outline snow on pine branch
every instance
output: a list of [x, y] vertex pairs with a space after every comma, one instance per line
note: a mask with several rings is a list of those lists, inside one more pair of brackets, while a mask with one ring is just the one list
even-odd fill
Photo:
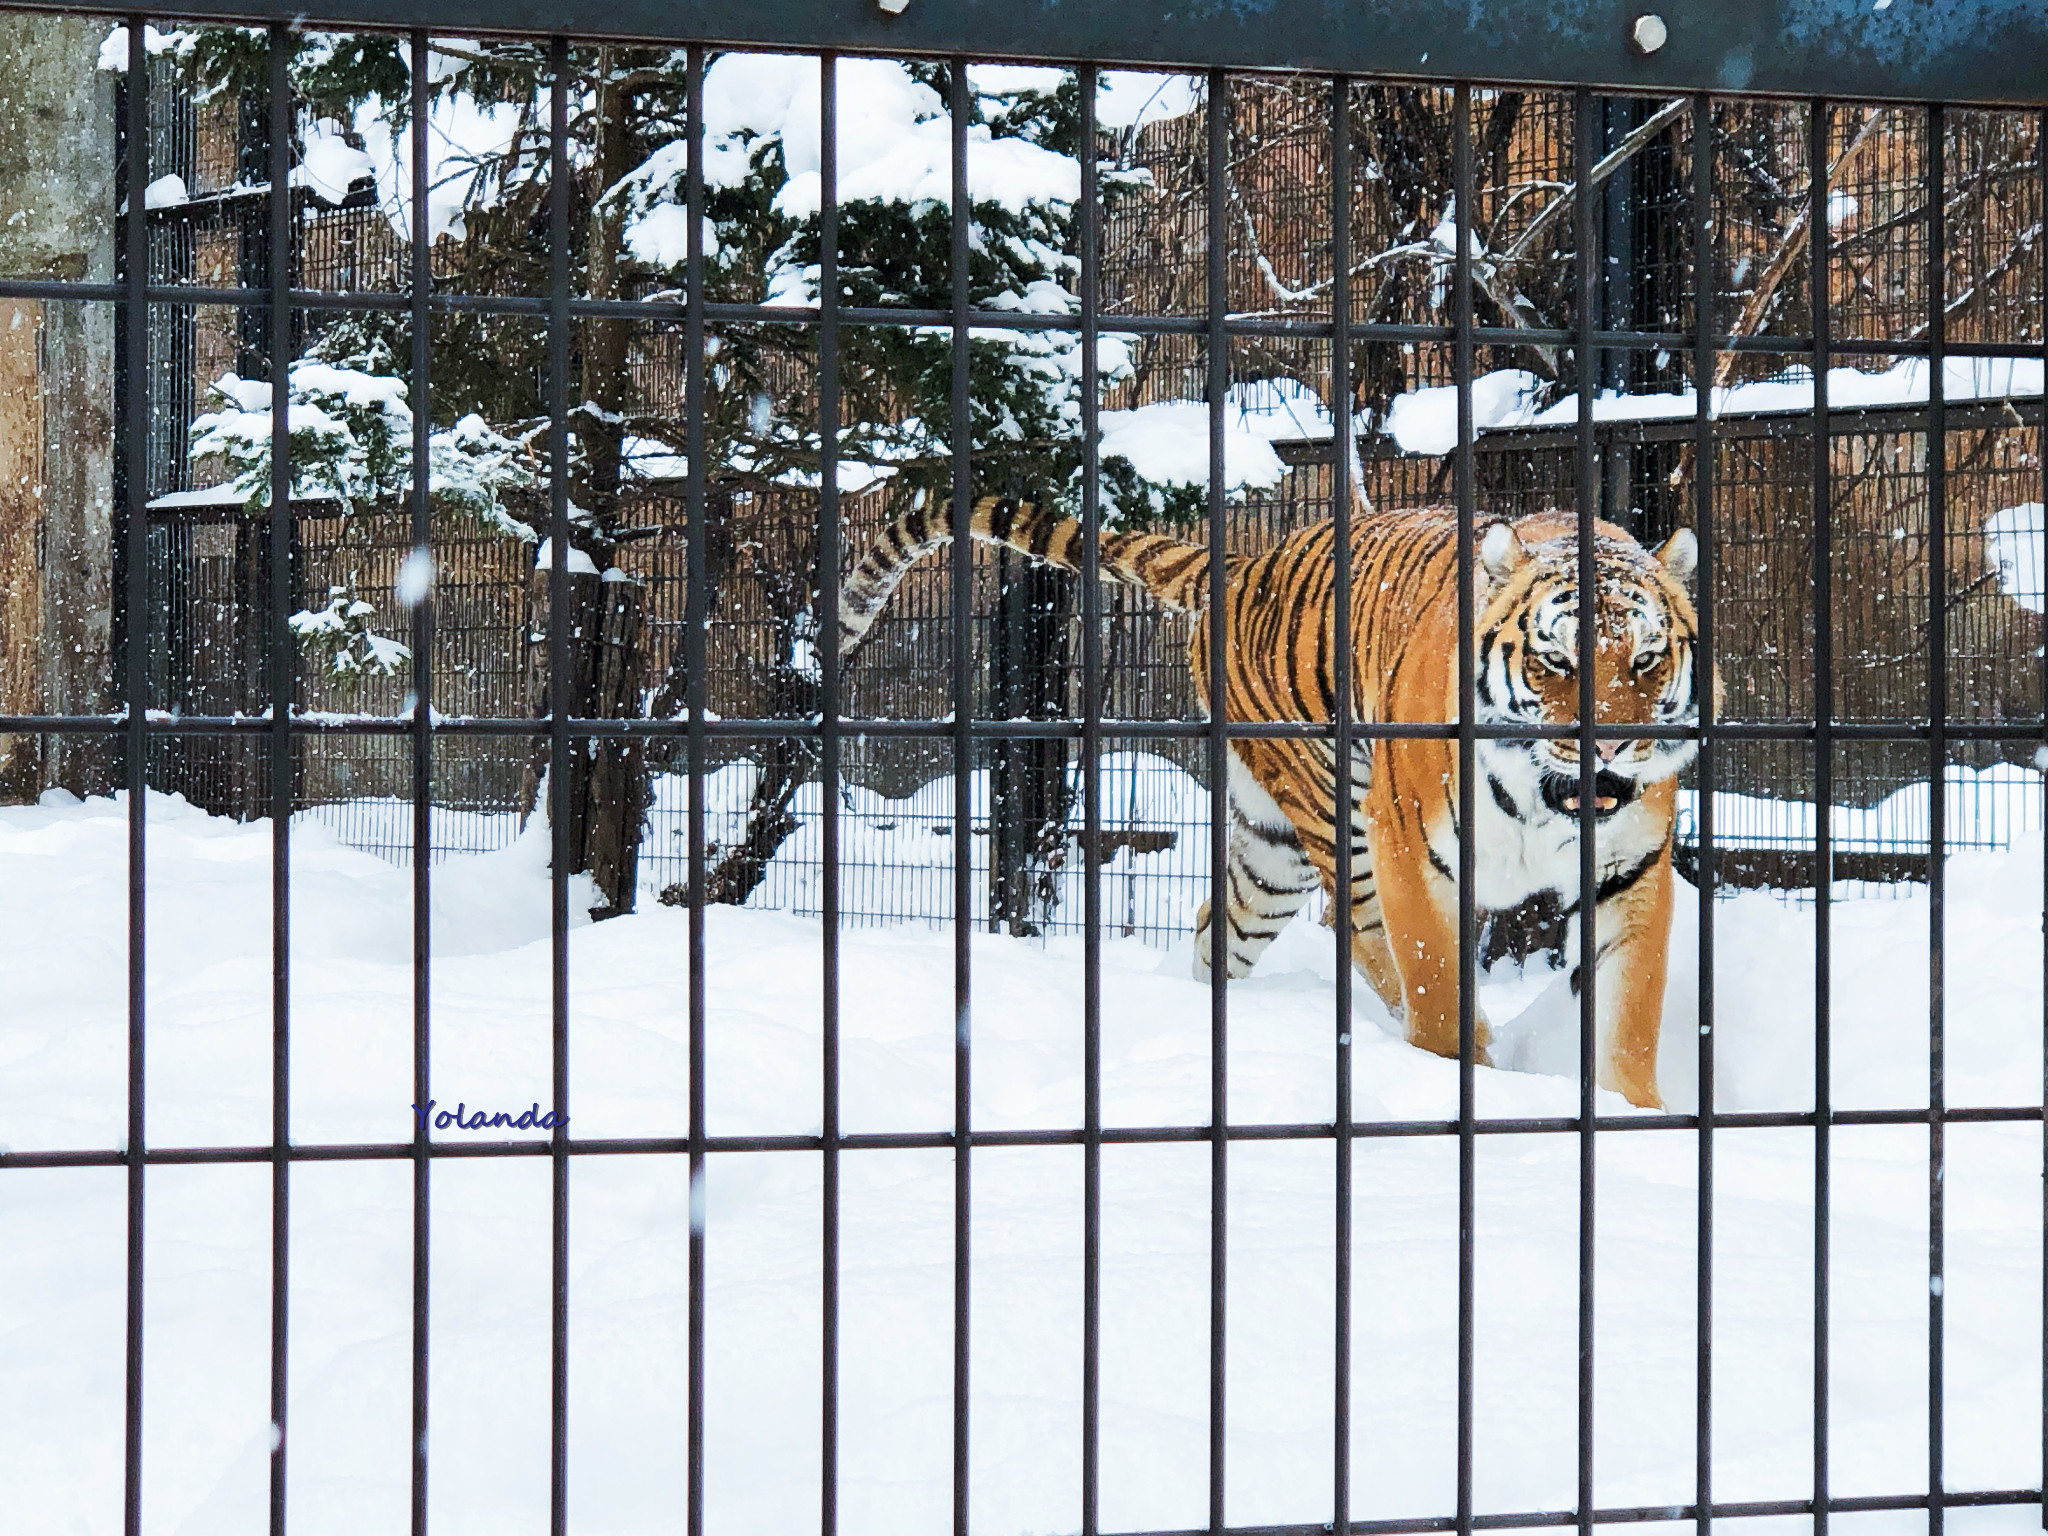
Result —
[[374, 624], [376, 608], [358, 596], [353, 575], [346, 584], [329, 586], [325, 607], [298, 611], [287, 620], [303, 651], [320, 659], [323, 673], [349, 693], [363, 679], [370, 676], [395, 677], [409, 666], [412, 656], [411, 648], [378, 632]]
[[[819, 300], [822, 82], [815, 57], [728, 53], [711, 60], [702, 84], [706, 208], [698, 236], [720, 298], [811, 305]], [[845, 303], [931, 307], [949, 301], [953, 133], [941, 66], [881, 59], [841, 60], [836, 133]], [[972, 205], [971, 303], [1011, 314], [1065, 316], [1077, 311], [1078, 103], [1070, 70], [975, 65], [966, 181]], [[530, 47], [452, 42], [429, 50], [427, 234], [438, 239], [546, 173], [534, 127], [545, 118], [544, 70]], [[404, 51], [332, 33], [302, 33], [290, 62], [296, 91], [308, 103], [295, 179], [331, 202], [371, 181], [400, 235], [411, 233], [409, 138], [401, 117], [411, 64]], [[352, 355], [321, 342], [328, 355], [292, 365], [289, 412], [294, 496], [357, 506], [403, 496], [411, 486], [411, 420], [400, 370], [388, 356]], [[1081, 353], [1075, 332], [973, 332], [971, 447], [988, 470], [1078, 501]], [[634, 56], [621, 106], [634, 157], [587, 190], [595, 219], [617, 214], [616, 258], [659, 280], [681, 278], [693, 232], [684, 201], [690, 124], [680, 111], [686, 55], [648, 50]], [[952, 343], [950, 332], [914, 330], [873, 343], [848, 365], [879, 380], [841, 445], [841, 474], [868, 483], [957, 452], [942, 398]], [[1206, 429], [1199, 404], [1157, 401], [1105, 416], [1106, 516], [1196, 516], [1207, 475]], [[431, 493], [506, 531], [533, 537], [502, 510], [501, 491], [533, 480], [515, 425], [474, 415], [432, 435]], [[269, 499], [270, 387], [228, 374], [194, 427], [193, 457], [223, 464], [234, 492], [254, 508]], [[792, 484], [815, 483], [820, 449], [814, 424], [786, 410], [737, 416], [707, 445], [727, 468]], [[1112, 73], [1101, 80], [1099, 121], [1112, 129], [1195, 109], [1203, 97], [1198, 79]], [[258, 63], [238, 29], [208, 29], [194, 68], [208, 89], [238, 89]], [[712, 364], [713, 391], [772, 389], [804, 357], [775, 358], [780, 339], [752, 338], [743, 365]], [[1230, 494], [1273, 485], [1281, 471], [1264, 433], [1234, 433], [1225, 458]], [[593, 169], [595, 98], [579, 88], [572, 109], [572, 166]], [[1105, 387], [1133, 377], [1130, 341], [1102, 337], [1097, 365]], [[666, 450], [644, 468], [622, 453], [625, 476], [675, 472], [680, 456]], [[667, 431], [626, 433], [659, 446]]]
[[[294, 501], [335, 501], [349, 517], [367, 504], [393, 505], [411, 493], [413, 478], [413, 419], [406, 381], [392, 372], [388, 348], [343, 336], [343, 326], [321, 341], [347, 353], [342, 363], [309, 356], [290, 366], [287, 421]], [[471, 414], [429, 435], [429, 496], [440, 505], [470, 516], [483, 525], [531, 542], [533, 531], [504, 510], [503, 492], [534, 483], [525, 446]], [[195, 461], [222, 460], [231, 476], [228, 483], [251, 511], [268, 506], [271, 491], [272, 385], [228, 372], [209, 389], [214, 409], [194, 420], [189, 455]]]
[[[822, 197], [821, 86], [815, 58], [728, 53], [709, 64], [703, 81], [705, 185], [710, 193], [750, 193], [720, 202], [726, 213], [706, 220], [703, 249], [713, 269], [737, 259], [759, 238], [762, 211], [787, 224], [789, 237], [760, 265], [766, 303], [815, 304], [818, 270], [797, 235], [819, 215]], [[1010, 269], [979, 301], [1046, 312], [1044, 295], [1026, 295], [1033, 284], [1070, 274], [1076, 262], [1065, 254], [1066, 219], [1080, 192], [1079, 161], [1035, 142], [1043, 114], [1025, 109], [1033, 99], [1053, 95], [1059, 70], [974, 71], [969, 76], [985, 121], [969, 127], [968, 192], [977, 212], [977, 248]], [[838, 65], [838, 196], [842, 206], [869, 204], [916, 219], [950, 210], [951, 129], [944, 97], [899, 61], [849, 58]], [[679, 272], [687, 257], [688, 219], [684, 212], [687, 141], [679, 132], [605, 193], [627, 208], [625, 245], [639, 259], [668, 272]], [[1062, 311], [1077, 302], [1061, 287]]]
[[[815, 58], [730, 53], [711, 62], [703, 86], [707, 204], [702, 236], [708, 278], [733, 299], [808, 306], [820, 299], [821, 76]], [[934, 307], [949, 302], [952, 129], [938, 71], [888, 60], [848, 59], [838, 65], [837, 190], [842, 209], [841, 299], [853, 304]], [[1080, 161], [1049, 146], [1070, 137], [1075, 111], [1070, 74], [1061, 70], [988, 67], [969, 71], [977, 120], [970, 125], [967, 179], [974, 217], [969, 298], [978, 307], [1021, 314], [1069, 315], [1078, 308], [1072, 221], [1080, 186]], [[970, 335], [974, 448], [1035, 464], [1023, 472], [1045, 483], [1068, 473], [1049, 462], [1078, 432], [1079, 337], [1070, 332], [977, 331]], [[887, 474], [890, 461], [937, 461], [953, 450], [942, 395], [953, 340], [946, 330], [916, 329], [853, 364], [886, 371], [899, 419], [864, 421], [840, 451]], [[624, 249], [666, 278], [681, 277], [691, 231], [684, 203], [687, 141], [679, 130], [604, 195], [624, 206]], [[725, 456], [743, 472], [814, 479], [819, 446], [813, 426], [791, 419], [750, 428]], [[1105, 341], [1100, 356], [1106, 382], [1129, 375], [1128, 347]]]
[[[531, 117], [511, 102], [482, 101], [463, 91], [444, 91], [431, 98], [427, 126], [427, 201], [425, 222], [429, 241], [464, 237], [466, 216], [494, 207], [519, 179], [544, 172], [545, 142], [526, 132]], [[413, 219], [411, 139], [382, 101], [375, 96], [355, 109], [352, 120], [376, 180], [378, 203], [401, 241], [410, 239]], [[437, 64], [445, 62], [437, 51], [429, 56]], [[436, 69], [437, 83], [445, 75]]]
[[[779, 145], [784, 182], [775, 199], [776, 210], [795, 219], [814, 215], [820, 206], [820, 73], [815, 59], [787, 56], [726, 54], [709, 67], [704, 82], [707, 186], [736, 188], [758, 171], [764, 151]], [[839, 64], [839, 200], [949, 208], [951, 195], [951, 132], [944, 98], [898, 61], [851, 58]], [[968, 196], [977, 205], [994, 204], [1018, 215], [1045, 203], [1070, 206], [1080, 196], [1077, 160], [1041, 147], [1014, 131], [997, 138], [986, 123], [969, 128]], [[970, 84], [983, 108], [1001, 108], [1009, 99], [986, 87], [1011, 83], [970, 70]]]

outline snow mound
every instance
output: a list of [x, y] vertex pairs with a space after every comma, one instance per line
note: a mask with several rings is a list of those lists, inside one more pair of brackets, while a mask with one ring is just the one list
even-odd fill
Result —
[[[1101, 458], [1125, 458], [1140, 477], [1159, 484], [1203, 486], [1209, 480], [1208, 406], [1193, 401], [1167, 401], [1137, 407], [1128, 411], [1103, 411], [1099, 417]], [[1223, 440], [1226, 490], [1269, 489], [1281, 481], [1286, 468], [1266, 437], [1249, 425], [1242, 414], [1227, 415]]]
[[[1579, 397], [1572, 393], [1539, 410], [1533, 405], [1542, 381], [1525, 370], [1497, 370], [1473, 379], [1475, 431], [1572, 426], [1578, 421]], [[1929, 399], [1930, 373], [1926, 359], [1905, 359], [1879, 372], [1837, 367], [1827, 373], [1828, 404], [1835, 409], [1920, 405]], [[1455, 386], [1431, 386], [1405, 392], [1392, 401], [1384, 426], [1404, 452], [1438, 457], [1456, 446]], [[1948, 358], [1943, 365], [1944, 398], [1952, 402], [2038, 396], [2043, 392], [2044, 366], [2039, 360], [2020, 358]], [[1713, 417], [1811, 411], [1816, 394], [1811, 370], [1794, 364], [1777, 379], [1746, 382], [1714, 389], [1708, 404]], [[1695, 414], [1697, 396], [1689, 390], [1642, 394], [1597, 393], [1593, 401], [1594, 421], [1685, 419]]]
[[[1385, 418], [1385, 429], [1404, 453], [1438, 456], [1454, 451], [1457, 443], [1457, 390], [1454, 385], [1418, 389], [1395, 397]], [[1528, 420], [1529, 407], [1543, 383], [1535, 374], [1522, 370], [1497, 370], [1472, 380], [1473, 429], [1475, 433]]]
[[[159, 1165], [148, 1173], [144, 1502], [152, 1530], [260, 1532], [266, 1513], [269, 1168]], [[314, 1161], [293, 1168], [289, 1498], [296, 1531], [402, 1530], [409, 1496], [411, 1172], [402, 1162]], [[432, 1172], [431, 1523], [443, 1533], [525, 1529], [548, 1507], [550, 1170], [544, 1157], [438, 1160]], [[690, 1191], [680, 1156], [578, 1157], [571, 1175], [568, 1414], [572, 1528], [596, 1533], [673, 1529], [682, 1512]], [[0, 811], [0, 1137], [13, 1149], [116, 1146], [124, 1131], [126, 804], [60, 798]], [[19, 1529], [112, 1532], [120, 1527], [123, 1171], [98, 1169], [0, 1172], [0, 1401], [36, 1404], [0, 1442], [0, 1485]], [[819, 1158], [785, 1152], [713, 1155], [705, 1188], [708, 1530], [808, 1530], [818, 1510]], [[950, 1505], [952, 1154], [945, 1147], [842, 1157], [840, 1524], [848, 1534], [944, 1530]], [[982, 1150], [973, 1156], [972, 1522], [1000, 1536], [1079, 1527], [1082, 1155], [1068, 1146]], [[1200, 1141], [1103, 1149], [1102, 1520], [1105, 1529], [1185, 1529], [1205, 1522], [1210, 1148]], [[150, 1143], [260, 1146], [269, 1136], [271, 831], [148, 797]], [[1227, 1517], [1233, 1524], [1318, 1523], [1329, 1515], [1333, 1171], [1330, 1141], [1236, 1141], [1229, 1154]], [[1457, 1154], [1447, 1138], [1361, 1139], [1354, 1156], [1354, 1512], [1362, 1519], [1448, 1512], [1454, 1501]], [[1569, 1509], [1573, 1503], [1577, 1138], [1482, 1137], [1477, 1206], [1478, 1511]], [[1693, 1489], [1696, 1136], [1680, 1131], [1602, 1136], [1598, 1169], [1597, 1498], [1605, 1505], [1683, 1505]], [[292, 828], [292, 1133], [300, 1143], [402, 1142], [413, 1129], [410, 874], [304, 824]], [[1716, 1147], [1715, 1493], [1728, 1500], [1805, 1498], [1810, 1485], [1812, 1132], [1724, 1131]], [[1910, 1493], [1925, 1465], [1927, 1133], [1910, 1126], [1844, 1126], [1833, 1143], [1834, 1492]], [[2040, 1125], [1957, 1124], [1947, 1133], [1947, 1485], [1956, 1490], [2038, 1485]], [[547, 833], [536, 824], [508, 848], [433, 869], [432, 1094], [440, 1108], [517, 1111], [550, 1098]], [[689, 1093], [687, 914], [657, 906], [570, 934], [570, 1121], [577, 1138], [683, 1133]], [[708, 912], [706, 1093], [712, 1134], [814, 1135], [820, 1126], [822, 963], [818, 923], [778, 912]], [[2038, 1104], [2041, 1078], [2041, 843], [1948, 863], [1948, 1102]], [[917, 925], [840, 935], [843, 1128], [941, 1133], [952, 1124], [953, 934]], [[972, 936], [974, 1122], [986, 1129], [1073, 1128], [1082, 1114], [1081, 947]], [[1719, 1098], [1724, 1109], [1800, 1109], [1812, 1103], [1812, 911], [1748, 893], [1716, 908]], [[1834, 1104], [1845, 1109], [1925, 1104], [1928, 906], [1923, 892], [1834, 905]], [[1188, 979], [1188, 952], [1111, 939], [1102, 958], [1104, 1123], [1204, 1126], [1210, 1094], [1210, 993]], [[1299, 921], [1229, 995], [1229, 1111], [1236, 1122], [1315, 1123], [1332, 1114], [1334, 956], [1327, 931]], [[1487, 979], [1505, 1069], [1478, 1072], [1481, 1116], [1573, 1115], [1571, 1009], [1547, 971]], [[1351, 1029], [1359, 1120], [1447, 1119], [1457, 1108], [1456, 1067], [1399, 1042], [1361, 985]], [[1680, 888], [1664, 1065], [1674, 1101], [1700, 1037], [1690, 1005], [1697, 903]]]

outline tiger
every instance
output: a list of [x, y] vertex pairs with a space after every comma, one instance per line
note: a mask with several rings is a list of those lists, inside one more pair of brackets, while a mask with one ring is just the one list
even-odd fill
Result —
[[[1580, 747], [1575, 736], [1513, 737], [1512, 728], [1577, 724], [1579, 646], [1578, 524], [1571, 513], [1552, 511], [1517, 518], [1475, 517], [1474, 661], [1478, 723], [1508, 731], [1475, 742], [1474, 905], [1483, 917], [1543, 891], [1557, 892], [1574, 936], [1579, 925]], [[1350, 958], [1414, 1045], [1443, 1056], [1458, 1056], [1458, 742], [1441, 736], [1355, 740], [1343, 834], [1349, 839]], [[1675, 878], [1671, 861], [1678, 776], [1696, 752], [1695, 742], [1667, 729], [1654, 736], [1600, 741], [1594, 782], [1597, 1081], [1645, 1109], [1662, 1107], [1656, 1074]], [[1337, 875], [1336, 745], [1325, 737], [1235, 737], [1229, 740], [1227, 874], [1220, 922], [1206, 901], [1195, 916], [1194, 975], [1207, 981], [1220, 945], [1226, 979], [1243, 978], [1319, 885], [1334, 913]], [[1357, 503], [1351, 520], [1351, 718], [1363, 724], [1450, 722], [1458, 719], [1457, 515], [1453, 509], [1377, 510]], [[1298, 529], [1262, 554], [1224, 557], [1224, 715], [1232, 722], [1330, 722], [1336, 714], [1336, 523]], [[1593, 689], [1599, 726], [1685, 727], [1699, 718], [1698, 622], [1688, 587], [1698, 559], [1695, 534], [1681, 527], [1651, 552], [1618, 525], [1594, 522], [1598, 603]], [[1194, 616], [1188, 661], [1203, 709], [1210, 709], [1209, 548], [1152, 532], [1102, 530], [1097, 574]], [[911, 566], [956, 536], [951, 502], [909, 509], [867, 547], [840, 587], [837, 646], [850, 658]], [[969, 536], [1078, 573], [1087, 535], [1081, 522], [1033, 502], [985, 496], [970, 506]], [[1475, 1003], [1475, 1060], [1491, 1065], [1492, 1026]], [[1581, 989], [1576, 938], [1567, 939], [1572, 993]]]

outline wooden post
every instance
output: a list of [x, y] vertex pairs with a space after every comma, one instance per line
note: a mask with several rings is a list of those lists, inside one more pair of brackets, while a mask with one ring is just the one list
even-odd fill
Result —
[[[112, 597], [114, 330], [112, 305], [0, 300], [0, 661], [0, 713], [94, 714], [110, 707]], [[14, 277], [111, 282], [114, 276], [115, 77], [96, 68], [105, 20], [22, 14], [0, 18], [0, 198], [0, 271]], [[0, 795], [25, 796], [53, 784], [84, 793], [109, 788], [112, 761], [103, 742], [81, 737], [34, 743], [0, 738]]]
[[[43, 582], [40, 558], [43, 463], [43, 422], [39, 369], [41, 306], [35, 301], [0, 299], [0, 713], [29, 714], [41, 712], [42, 661], [40, 635]], [[35, 736], [0, 736], [0, 801], [31, 802], [42, 789], [41, 739]]]

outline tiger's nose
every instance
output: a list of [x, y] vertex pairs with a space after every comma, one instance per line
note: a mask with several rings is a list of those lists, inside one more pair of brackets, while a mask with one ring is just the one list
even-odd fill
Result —
[[1604, 763], [1612, 762], [1615, 757], [1627, 743], [1619, 741], [1605, 741], [1595, 744], [1600, 760]]

